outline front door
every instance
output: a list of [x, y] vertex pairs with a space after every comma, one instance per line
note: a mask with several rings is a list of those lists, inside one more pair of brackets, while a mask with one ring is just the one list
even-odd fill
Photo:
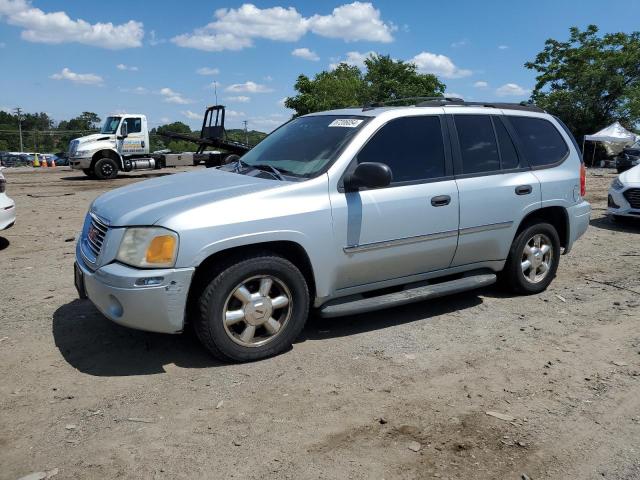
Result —
[[125, 156], [145, 154], [145, 135], [143, 131], [143, 123], [141, 117], [127, 117], [122, 121], [127, 123], [128, 136], [122, 140], [121, 154]]
[[448, 143], [444, 141], [441, 117], [435, 114], [392, 119], [373, 135], [356, 156], [349, 170], [362, 162], [379, 162], [387, 164], [394, 175], [391, 185], [385, 188], [352, 192], [336, 191], [331, 193], [334, 241], [340, 258], [336, 283], [337, 289], [358, 288], [385, 281], [401, 283], [409, 277], [436, 270], [447, 268], [451, 262], [456, 248], [458, 232], [458, 192], [452, 173]]

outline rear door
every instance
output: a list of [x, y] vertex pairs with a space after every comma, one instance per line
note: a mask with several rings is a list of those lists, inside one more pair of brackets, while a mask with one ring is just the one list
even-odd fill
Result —
[[457, 266], [487, 261], [498, 261], [506, 258], [520, 221], [527, 213], [539, 207], [541, 200], [541, 190], [539, 181], [525, 162], [500, 115], [492, 115], [472, 113], [461, 113], [448, 116], [454, 155], [454, 167], [460, 202], [460, 226], [458, 247], [451, 266]]

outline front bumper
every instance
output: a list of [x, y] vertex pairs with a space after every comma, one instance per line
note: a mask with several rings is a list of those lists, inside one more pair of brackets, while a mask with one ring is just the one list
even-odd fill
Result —
[[92, 157], [87, 157], [85, 158], [69, 158], [69, 166], [73, 169], [89, 169], [91, 166]]
[[[117, 324], [136, 329], [164, 333], [178, 333], [183, 330], [189, 285], [195, 268], [151, 270], [136, 269], [117, 263], [111, 263], [93, 271], [88, 268], [77, 249], [76, 256], [77, 268], [81, 271], [86, 295], [97, 308], [108, 318]], [[151, 286], [142, 285], [143, 279], [155, 278], [158, 283]]]
[[630, 187], [627, 185], [621, 190], [616, 190], [610, 187], [608, 194], [608, 203], [607, 214], [610, 215], [640, 218], [640, 209], [634, 209], [624, 196], [624, 191], [630, 188], [638, 188], [637, 184]]
[[565, 250], [565, 254], [570, 251], [575, 241], [585, 233], [589, 225], [591, 212], [591, 205], [587, 201], [583, 200], [581, 202], [573, 206], [567, 208], [567, 212], [569, 220], [569, 238]]
[[14, 201], [5, 196], [6, 201], [0, 202], [0, 231], [10, 228], [15, 223], [16, 217], [16, 210]]

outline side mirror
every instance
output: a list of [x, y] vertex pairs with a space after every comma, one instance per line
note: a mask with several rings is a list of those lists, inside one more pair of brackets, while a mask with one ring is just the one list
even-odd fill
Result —
[[363, 162], [358, 165], [353, 173], [344, 177], [344, 186], [346, 191], [356, 191], [363, 187], [368, 188], [379, 188], [388, 186], [392, 180], [392, 172], [387, 164], [375, 162]]
[[127, 122], [125, 121], [123, 121], [120, 127], [120, 137], [122, 138], [126, 138], [128, 135], [128, 131]]

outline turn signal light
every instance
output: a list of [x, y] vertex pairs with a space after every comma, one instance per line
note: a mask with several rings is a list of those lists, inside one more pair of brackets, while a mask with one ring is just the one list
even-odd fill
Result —
[[146, 256], [146, 261], [151, 264], [155, 264], [168, 263], [173, 261], [174, 253], [176, 245], [176, 241], [175, 237], [168, 235], [162, 235], [160, 236], [156, 236], [150, 243], [147, 249]]

